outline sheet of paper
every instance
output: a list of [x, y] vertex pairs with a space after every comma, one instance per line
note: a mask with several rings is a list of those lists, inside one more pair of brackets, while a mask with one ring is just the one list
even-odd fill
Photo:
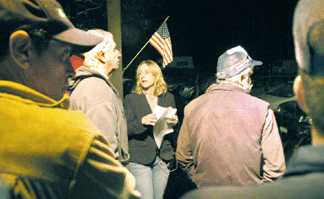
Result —
[[172, 125], [167, 123], [166, 120], [169, 119], [174, 119], [177, 109], [170, 107], [167, 108], [156, 105], [154, 112], [156, 115], [158, 119], [154, 126], [153, 131], [154, 138], [159, 149], [165, 135], [169, 133], [173, 132], [173, 130]]

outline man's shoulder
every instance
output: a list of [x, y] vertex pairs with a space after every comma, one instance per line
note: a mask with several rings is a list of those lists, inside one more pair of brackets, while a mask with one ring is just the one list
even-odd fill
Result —
[[96, 77], [91, 76], [80, 81], [73, 91], [70, 96], [72, 101], [82, 99], [79, 97], [83, 96], [82, 100], [83, 99], [89, 98], [91, 101], [100, 99], [101, 102], [104, 99], [110, 99], [115, 96], [114, 90], [109, 85], [106, 80]]
[[81, 80], [78, 86], [86, 87], [93, 88], [91, 89], [99, 88], [103, 85], [109, 86], [107, 82], [107, 80], [102, 77], [95, 75], [97, 76], [91, 75], [85, 77], [81, 77], [80, 76]]
[[85, 88], [90, 87], [97, 88], [93, 86], [99, 83], [100, 84], [108, 84], [105, 82], [109, 80], [104, 76], [98, 72], [89, 68], [85, 67], [86, 66], [82, 66], [76, 70], [76, 76], [71, 80], [69, 89], [74, 89], [77, 87], [81, 87]]
[[[206, 102], [210, 100], [207, 96], [206, 94], [202, 94], [204, 95], [199, 96], [196, 98], [190, 101], [184, 108], [184, 112], [187, 112], [188, 113], [192, 111], [201, 109], [203, 107], [209, 108]], [[199, 110], [198, 112], [200, 112]]]
[[198, 97], [190, 101], [185, 107], [186, 110], [198, 110], [202, 108], [210, 109], [217, 106], [223, 106], [224, 101], [226, 103], [232, 104], [239, 103], [241, 107], [242, 106], [247, 107], [254, 110], [256, 109], [260, 111], [263, 110], [262, 112], [266, 112], [267, 111], [269, 107], [269, 103], [263, 100], [253, 96], [247, 93], [238, 91], [229, 91], [219, 90], [215, 92], [209, 92]]
[[190, 105], [192, 105], [198, 103], [205, 103], [205, 101], [214, 100], [216, 96], [212, 95], [210, 94], [212, 93], [206, 93], [204, 94], [203, 94], [193, 99], [189, 102], [187, 106]]
[[275, 198], [322, 198], [324, 194], [324, 172], [318, 173], [303, 174], [284, 178], [278, 180], [274, 182], [263, 185], [259, 185], [243, 187], [211, 187], [201, 188], [188, 193], [180, 199], [194, 199], [207, 198], [211, 199], [216, 198], [239, 198], [243, 199], [258, 198], [270, 199]]
[[[91, 131], [96, 132], [96, 130], [93, 126], [91, 122], [85, 114], [81, 111], [75, 111], [67, 110], [58, 106], [64, 104], [62, 103], [56, 106], [54, 102], [52, 103], [46, 103], [36, 102], [32, 100], [19, 97], [20, 96], [6, 94], [1, 93], [2, 98], [0, 98], [0, 111], [4, 119], [0, 122], [5, 125], [7, 122], [7, 125], [15, 123], [20, 124], [24, 124], [24, 126], [20, 125], [14, 125], [18, 128], [28, 129], [32, 130], [39, 129], [47, 129], [48, 133], [60, 134], [64, 134], [68, 131], [90, 131], [87, 134]], [[28, 118], [28, 120], [22, 120], [22, 118]]]

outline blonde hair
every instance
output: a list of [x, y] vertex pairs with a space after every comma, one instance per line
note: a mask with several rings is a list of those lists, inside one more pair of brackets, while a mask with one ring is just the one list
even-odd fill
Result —
[[155, 84], [154, 82], [155, 87], [154, 94], [156, 96], [165, 95], [167, 91], [167, 85], [163, 77], [163, 75], [160, 67], [158, 64], [151, 60], [144, 60], [146, 61], [142, 61], [138, 66], [136, 73], [136, 86], [134, 90], [132, 91], [138, 94], [146, 94], [145, 91], [141, 85], [139, 77], [139, 69], [142, 65], [146, 64], [148, 67], [150, 72], [154, 75], [155, 79]]
[[110, 32], [100, 29], [94, 29], [86, 31], [97, 36], [99, 36], [103, 38], [103, 41], [95, 46], [94, 48], [84, 54], [85, 57], [84, 62], [84, 66], [89, 67], [94, 67], [98, 68], [101, 63], [105, 61], [102, 60], [105, 59], [104, 54], [106, 52], [110, 50], [110, 49], [114, 49], [116, 46], [116, 44], [113, 38], [113, 36]]

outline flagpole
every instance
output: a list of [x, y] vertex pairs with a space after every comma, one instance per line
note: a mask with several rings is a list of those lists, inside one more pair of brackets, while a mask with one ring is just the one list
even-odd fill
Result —
[[[134, 57], [130, 62], [124, 69], [123, 72], [128, 69], [128, 68], [130, 65], [136, 58], [147, 45], [148, 44], [150, 39], [146, 42], [146, 43], [141, 49]], [[162, 24], [168, 20], [169, 16], [162, 22]]]

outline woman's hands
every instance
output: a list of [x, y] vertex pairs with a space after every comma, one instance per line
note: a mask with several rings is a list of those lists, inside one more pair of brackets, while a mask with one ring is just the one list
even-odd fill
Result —
[[142, 124], [146, 125], [150, 125], [154, 126], [157, 121], [157, 117], [156, 114], [152, 113], [153, 114], [149, 114], [143, 117], [141, 121], [142, 123]]
[[[149, 114], [143, 117], [141, 121], [142, 123], [142, 124], [146, 125], [150, 125], [154, 126], [157, 121], [157, 117], [156, 114], [152, 113], [153, 114]], [[166, 122], [169, 124], [173, 126], [177, 124], [178, 122], [178, 116], [176, 115], [175, 114], [173, 118], [168, 118], [167, 117]]]
[[175, 114], [173, 118], [170, 118], [166, 119], [166, 121], [167, 123], [172, 125], [173, 126], [177, 124], [178, 122], [178, 116], [176, 115]]

